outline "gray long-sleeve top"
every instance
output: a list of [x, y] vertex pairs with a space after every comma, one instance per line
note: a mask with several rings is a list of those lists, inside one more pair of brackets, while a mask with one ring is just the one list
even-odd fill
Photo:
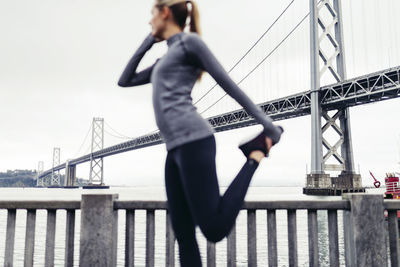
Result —
[[168, 50], [166, 54], [152, 65], [140, 72], [136, 72], [137, 66], [144, 55], [152, 46], [156, 42], [154, 37], [149, 34], [131, 58], [120, 78], [118, 85], [124, 87], [136, 86], [151, 82], [153, 86], [153, 100], [156, 122], [168, 151], [180, 145], [212, 135], [215, 131], [207, 121], [203, 119], [192, 102], [191, 93], [193, 87], [202, 70], [207, 71], [224, 90], [242, 106], [252, 116], [264, 127], [264, 133], [271, 138], [274, 144], [280, 140], [281, 129], [272, 124], [272, 120], [262, 112], [242, 90], [234, 82], [202, 40], [196, 33], [188, 33], [182, 32], [172, 36], [167, 40]]

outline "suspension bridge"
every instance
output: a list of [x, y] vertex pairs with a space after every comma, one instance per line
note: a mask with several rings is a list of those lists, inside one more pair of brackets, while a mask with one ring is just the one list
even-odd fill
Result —
[[[362, 191], [361, 176], [355, 172], [351, 137], [349, 108], [360, 105], [396, 98], [400, 96], [400, 66], [393, 66], [349, 79], [346, 72], [342, 9], [340, 0], [327, 0], [315, 1], [311, 0], [307, 12], [298, 18], [267, 52], [257, 58], [255, 63], [240, 74], [239, 85], [246, 83], [253, 76], [266, 75], [260, 70], [265, 70], [265, 63], [273, 57], [308, 22], [309, 61], [302, 63], [309, 68], [309, 87], [306, 91], [292, 88], [288, 91], [296, 93], [263, 101], [256, 101], [265, 114], [276, 120], [282, 120], [311, 115], [311, 168], [304, 190], [310, 194], [335, 194], [339, 191]], [[60, 171], [65, 169], [65, 179], [64, 186], [74, 186], [76, 178], [76, 169], [79, 164], [90, 162], [89, 184], [94, 185], [104, 185], [103, 168], [103, 158], [163, 143], [160, 134], [156, 131], [104, 148], [104, 139], [105, 121], [101, 118], [94, 118], [89, 132], [92, 136], [90, 152], [61, 164], [60, 159], [60, 148], [55, 148], [53, 152], [53, 164], [51, 169], [43, 170], [43, 162], [39, 162], [38, 173], [38, 186], [61, 185]], [[205, 116], [209, 110], [226, 100], [225, 95], [213, 96], [210, 104], [205, 107], [201, 113], [218, 132], [254, 125], [257, 122], [242, 109], [231, 107], [231, 110], [210, 116]], [[261, 43], [293, 9], [296, 1], [292, 0], [282, 11], [263, 33], [240, 58], [228, 72], [232, 73], [238, 70], [240, 66]], [[219, 85], [214, 84], [195, 101], [195, 105], [215, 92]], [[332, 143], [325, 136], [330, 129], [337, 133], [337, 140]], [[341, 172], [337, 177], [331, 176], [330, 172]], [[296, 73], [289, 73], [289, 80]], [[260, 90], [268, 91], [268, 87]]]

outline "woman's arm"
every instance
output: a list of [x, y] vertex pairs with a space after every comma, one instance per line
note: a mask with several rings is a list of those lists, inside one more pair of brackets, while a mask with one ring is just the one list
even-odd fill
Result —
[[128, 63], [119, 80], [118, 85], [122, 87], [127, 87], [141, 85], [145, 84], [150, 82], [150, 76], [153, 68], [156, 63], [149, 67], [137, 73], [136, 70], [140, 62], [144, 55], [152, 46], [156, 42], [154, 37], [150, 33], [136, 51]]
[[265, 134], [273, 140], [273, 144], [278, 143], [282, 132], [281, 128], [274, 125], [271, 118], [265, 115], [260, 108], [256, 106], [252, 100], [244, 93], [230, 77], [200, 37], [196, 34], [188, 34], [184, 43], [190, 57], [196, 65], [208, 72], [222, 88], [244, 108], [250, 115], [254, 117], [256, 121], [263, 125]]

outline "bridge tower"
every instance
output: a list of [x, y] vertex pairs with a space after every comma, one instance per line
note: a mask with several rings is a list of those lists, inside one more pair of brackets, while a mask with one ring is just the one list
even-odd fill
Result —
[[[310, 0], [310, 49], [311, 83], [311, 139], [311, 173], [307, 175], [306, 187], [304, 189], [304, 193], [309, 194], [335, 194], [336, 190], [344, 189], [350, 191], [356, 188], [361, 188], [361, 176], [354, 171], [354, 167], [351, 137], [349, 108], [344, 107], [337, 110], [325, 110], [321, 109], [320, 95], [320, 88], [321, 78], [324, 74], [329, 75], [338, 83], [346, 79], [345, 55], [343, 39], [341, 0], [322, 0], [318, 2], [317, 0]], [[325, 136], [328, 129], [333, 129], [339, 139], [332, 145]], [[325, 171], [341, 171], [340, 177], [332, 177]], [[321, 117], [325, 120], [324, 126], [321, 123]], [[327, 162], [332, 160], [336, 163], [334, 164]], [[323, 154], [323, 146], [327, 150]]]
[[54, 171], [54, 168], [59, 165], [60, 165], [60, 148], [54, 148], [53, 151], [53, 168], [51, 176], [50, 185], [53, 186], [60, 186], [61, 184], [60, 179], [60, 171]]
[[44, 176], [43, 178], [39, 178], [42, 173], [43, 173], [44, 169], [44, 163], [43, 161], [39, 161], [38, 163], [37, 176], [37, 185], [35, 186], [40, 187], [44, 186], [43, 182]]
[[92, 139], [90, 161], [90, 167], [89, 186], [93, 186], [97, 185], [104, 186], [103, 175], [103, 158], [95, 158], [94, 153], [99, 150], [103, 149], [104, 145], [104, 118], [93, 118], [92, 127]]

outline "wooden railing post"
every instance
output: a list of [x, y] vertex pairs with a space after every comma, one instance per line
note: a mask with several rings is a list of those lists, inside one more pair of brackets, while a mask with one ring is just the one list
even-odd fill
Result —
[[135, 253], [134, 249], [135, 231], [135, 210], [133, 209], [127, 209], [126, 212], [126, 217], [125, 238], [125, 267], [133, 267], [134, 265], [134, 257]]
[[65, 253], [65, 262], [64, 266], [67, 267], [72, 267], [73, 265], [74, 260], [74, 256], [75, 226], [75, 210], [73, 209], [67, 209], [66, 220], [66, 224]]
[[155, 210], [153, 209], [147, 209], [146, 212], [146, 267], [154, 267], [155, 263]]
[[248, 245], [248, 265], [249, 267], [253, 267], [257, 266], [257, 246], [256, 221], [256, 210], [254, 209], [248, 209], [247, 212], [247, 225]]
[[227, 237], [227, 266], [230, 267], [236, 267], [236, 223], [235, 223], [232, 228], [228, 236]]
[[36, 209], [28, 209], [27, 212], [26, 234], [25, 237], [25, 248], [24, 261], [24, 265], [25, 267], [29, 267], [33, 266], [34, 258], [34, 253], [35, 235], [36, 215]]
[[212, 242], [207, 240], [207, 258], [207, 262], [206, 266], [209, 267], [216, 267], [216, 243]]
[[4, 263], [4, 267], [12, 267], [13, 265], [14, 246], [16, 225], [16, 209], [8, 209], [7, 220], [7, 224], [5, 252]]
[[267, 211], [267, 223], [268, 243], [268, 261], [269, 267], [274, 267], [278, 266], [277, 241], [277, 237], [276, 216], [276, 210], [272, 209], [268, 210]]
[[400, 265], [399, 254], [399, 246], [398, 219], [398, 211], [396, 210], [389, 210], [388, 213], [389, 240], [390, 248], [390, 252], [391, 266], [398, 266]]
[[174, 267], [175, 265], [175, 238], [174, 233], [172, 228], [170, 216], [168, 211], [167, 209], [166, 216], [166, 267]]
[[117, 210], [114, 210], [114, 200], [118, 198], [117, 194], [86, 194], [82, 195], [81, 208], [81, 220], [80, 243], [80, 257], [79, 266], [103, 266], [107, 267], [116, 266], [117, 250], [117, 229], [118, 215]]
[[383, 198], [381, 195], [363, 194], [345, 194], [342, 198], [350, 200], [351, 208], [349, 212], [345, 212], [344, 215], [346, 262], [346, 266], [387, 266], [387, 255], [385, 235]]
[[319, 256], [318, 235], [318, 227], [317, 214], [317, 210], [311, 209], [307, 211], [308, 215], [308, 233], [309, 255], [309, 265], [310, 267], [319, 266]]
[[49, 267], [54, 266], [54, 260], [55, 244], [56, 224], [56, 213], [57, 213], [56, 209], [51, 209], [47, 210], [47, 218], [46, 235], [45, 256], [45, 267]]
[[288, 240], [289, 260], [289, 266], [298, 266], [297, 239], [297, 231], [296, 214], [296, 210], [287, 210], [288, 231]]
[[350, 210], [344, 210], [343, 213], [344, 236], [344, 246], [345, 260], [346, 266], [351, 267], [356, 267], [355, 259], [355, 255], [354, 240], [352, 223], [351, 212]]

